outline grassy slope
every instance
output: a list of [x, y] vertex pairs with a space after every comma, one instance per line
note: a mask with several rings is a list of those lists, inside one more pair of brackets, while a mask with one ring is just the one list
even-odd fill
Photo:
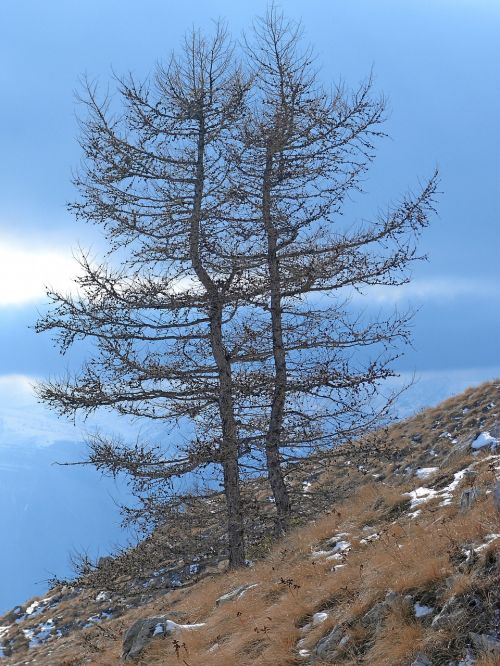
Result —
[[[334, 503], [272, 547], [263, 547], [263, 558], [244, 571], [209, 575], [191, 586], [162, 593], [153, 601], [127, 611], [123, 615], [2, 661], [9, 664], [74, 665], [108, 666], [119, 663], [123, 630], [139, 617], [169, 613], [187, 623], [205, 622], [203, 629], [155, 641], [139, 661], [140, 665], [183, 664], [190, 666], [243, 666], [257, 662], [262, 666], [305, 664], [308, 658], [299, 656], [298, 640], [301, 650], [312, 650], [319, 639], [339, 623], [348, 637], [344, 650], [328, 663], [408, 665], [419, 651], [427, 653], [436, 665], [464, 657], [469, 631], [487, 630], [480, 625], [493, 616], [500, 586], [499, 540], [488, 536], [500, 531], [490, 491], [500, 471], [500, 457], [485, 448], [474, 457], [469, 446], [460, 451], [452, 438], [465, 442], [497, 421], [498, 381], [469, 391], [388, 429], [384, 442], [391, 455], [362, 455], [362, 465], [353, 446], [323, 465], [313, 464], [320, 473], [304, 503], [313, 502], [313, 494], [341, 487], [345, 500]], [[472, 612], [447, 628], [431, 629], [429, 617], [417, 619], [403, 604], [395, 606], [377, 626], [368, 626], [363, 617], [389, 590], [412, 595], [412, 601], [435, 608], [434, 616], [452, 596], [481, 598], [483, 615]], [[455, 473], [471, 466], [477, 476], [460, 480], [451, 491], [451, 501], [443, 506], [444, 494], [436, 495], [412, 510], [406, 493], [420, 486], [441, 490], [453, 482]], [[60, 604], [55, 612], [61, 617], [86, 616], [94, 610], [95, 593], [84, 592]], [[328, 549], [327, 541], [341, 532], [351, 548], [338, 559], [330, 560], [313, 553]], [[462, 490], [473, 482], [483, 493], [470, 510], [460, 511], [459, 500]], [[216, 608], [216, 598], [243, 583], [258, 584], [239, 599]], [[318, 610], [328, 612], [326, 620], [305, 634], [301, 629]], [[465, 562], [464, 550], [487, 543], [474, 561]], [[427, 479], [418, 479], [414, 473], [419, 467], [438, 467]], [[497, 663], [492, 657], [474, 661], [482, 666]], [[374, 533], [378, 536], [367, 543], [361, 541]], [[47, 619], [43, 614], [35, 619], [39, 623]]]

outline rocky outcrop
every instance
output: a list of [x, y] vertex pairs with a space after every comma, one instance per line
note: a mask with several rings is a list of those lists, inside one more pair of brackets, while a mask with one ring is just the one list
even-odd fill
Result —
[[487, 634], [479, 634], [471, 631], [469, 634], [472, 644], [477, 652], [482, 656], [489, 656], [496, 657], [500, 656], [500, 641], [494, 637]]
[[432, 663], [429, 658], [425, 655], [421, 653], [418, 653], [415, 659], [411, 664], [411, 666], [432, 666]]
[[166, 615], [140, 619], [133, 623], [127, 631], [123, 641], [122, 660], [133, 660], [139, 657], [145, 648], [156, 638], [163, 638], [186, 630], [190, 631], [202, 628], [205, 624], [182, 625], [167, 619]]
[[480, 497], [482, 493], [478, 488], [473, 486], [464, 490], [461, 495], [460, 500], [460, 506], [462, 511], [466, 511], [470, 509], [478, 498]]

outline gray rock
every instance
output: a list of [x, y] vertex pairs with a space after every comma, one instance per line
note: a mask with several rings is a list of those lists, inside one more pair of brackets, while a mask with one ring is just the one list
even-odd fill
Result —
[[449, 464], [461, 459], [470, 452], [470, 446], [474, 438], [470, 436], [465, 438], [459, 438], [458, 442], [452, 446], [448, 454], [444, 458], [441, 464], [441, 467], [444, 468]]
[[500, 480], [499, 478], [496, 482], [493, 492], [493, 501], [495, 509], [498, 514], [500, 514]]
[[320, 640], [314, 649], [313, 653], [314, 657], [321, 659], [325, 659], [332, 656], [333, 653], [339, 646], [345, 637], [344, 631], [341, 625], [335, 625], [335, 627], [325, 636]]
[[106, 568], [113, 563], [114, 559], [110, 556], [103, 556], [98, 559], [97, 564], [97, 568], [100, 569], [104, 569]]
[[481, 495], [481, 490], [473, 486], [464, 490], [461, 495], [460, 500], [460, 506], [462, 511], [466, 511], [470, 509], [476, 501]]
[[476, 651], [482, 655], [493, 656], [500, 656], [500, 641], [494, 637], [486, 634], [478, 634], [470, 631], [469, 635], [472, 643]]
[[445, 604], [440, 612], [433, 620], [431, 624], [432, 628], [437, 629], [450, 627], [461, 620], [464, 616], [466, 611], [455, 596], [452, 596]]
[[387, 594], [384, 600], [374, 605], [362, 618], [361, 622], [364, 627], [374, 629], [378, 628], [390, 610], [397, 610], [399, 614], [411, 615], [414, 613], [413, 606], [413, 601], [410, 595], [403, 596], [390, 590]]
[[244, 584], [227, 593], [216, 599], [216, 606], [219, 606], [223, 604], [233, 600], [239, 598], [245, 594], [248, 590], [253, 588], [257, 586], [257, 584]]
[[123, 660], [132, 660], [138, 658], [143, 650], [156, 638], [162, 638], [176, 633], [183, 630], [191, 630], [201, 628], [205, 624], [181, 625], [176, 623], [166, 618], [166, 616], [155, 616], [153, 617], [139, 619], [131, 625], [125, 634], [123, 642], [122, 657]]
[[422, 653], [418, 653], [415, 660], [411, 663], [411, 666], [432, 666], [432, 663], [426, 655]]

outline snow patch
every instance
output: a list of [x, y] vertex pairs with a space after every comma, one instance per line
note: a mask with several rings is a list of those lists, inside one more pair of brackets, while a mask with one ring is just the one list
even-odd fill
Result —
[[420, 468], [416, 470], [415, 474], [418, 478], [422, 479], [426, 479], [427, 478], [436, 472], [440, 468], [436, 467], [426, 467], [424, 468]]
[[497, 439], [491, 435], [488, 431], [480, 432], [480, 435], [472, 442], [471, 447], [476, 450], [477, 450], [486, 446], [495, 447], [499, 443]]
[[420, 604], [418, 602], [414, 604], [415, 615], [417, 618], [424, 617], [433, 612], [434, 608], [426, 605]]

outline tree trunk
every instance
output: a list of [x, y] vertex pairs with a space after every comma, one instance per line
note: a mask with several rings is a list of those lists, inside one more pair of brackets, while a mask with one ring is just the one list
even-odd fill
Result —
[[277, 512], [276, 521], [276, 529], [278, 534], [282, 534], [288, 527], [291, 510], [291, 502], [284, 478], [281, 463], [280, 453], [281, 437], [283, 425], [287, 380], [286, 356], [283, 341], [281, 297], [279, 266], [279, 260], [277, 254], [277, 232], [272, 221], [270, 183], [272, 164], [272, 155], [268, 155], [263, 181], [262, 213], [267, 236], [268, 247], [267, 258], [270, 282], [272, 335], [275, 372], [275, 380], [270, 420], [266, 436], [265, 445], [268, 476], [275, 502]]
[[227, 510], [229, 550], [229, 568], [235, 568], [245, 565], [244, 533], [240, 486], [240, 477], [238, 457], [238, 434], [234, 412], [232, 375], [230, 362], [224, 345], [222, 327], [222, 316], [223, 306], [217, 287], [203, 265], [200, 255], [200, 237], [201, 205], [203, 196], [204, 174], [205, 132], [203, 115], [200, 110], [200, 125], [198, 141], [196, 176], [194, 199], [190, 230], [190, 255], [193, 268], [198, 278], [205, 288], [209, 301], [210, 336], [212, 352], [218, 370], [219, 388], [219, 411], [221, 419], [222, 437], [221, 453], [224, 481], [224, 488]]

